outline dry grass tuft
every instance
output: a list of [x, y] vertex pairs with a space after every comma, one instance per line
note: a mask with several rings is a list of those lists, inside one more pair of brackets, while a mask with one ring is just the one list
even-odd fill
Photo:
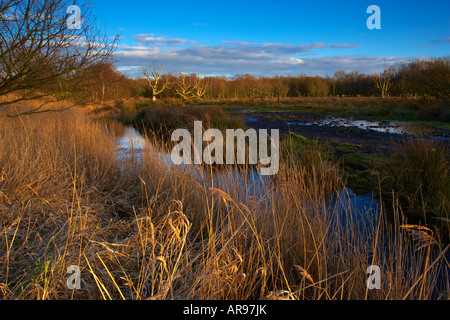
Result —
[[400, 228], [406, 230], [412, 239], [416, 244], [415, 249], [418, 250], [430, 246], [434, 244], [437, 244], [437, 242], [434, 238], [434, 232], [430, 229], [426, 227], [422, 226], [412, 225], [401, 225]]
[[[259, 299], [432, 299], [449, 297], [449, 274], [443, 246], [429, 229], [405, 226], [398, 228], [381, 218], [369, 219], [361, 225], [354, 216], [354, 207], [331, 200], [337, 197], [344, 203], [350, 203], [348, 194], [341, 192], [342, 184], [332, 163], [322, 163], [320, 157], [314, 158], [314, 165], [284, 164], [277, 178], [257, 183], [250, 169], [243, 169], [239, 175], [233, 168], [224, 168], [218, 175], [166, 165], [154, 149], [131, 152], [127, 157], [121, 157], [113, 134], [103, 125], [93, 122], [83, 111], [74, 109], [67, 112], [9, 119], [0, 116], [0, 295], [2, 299], [230, 299], [234, 300]], [[372, 262], [377, 263], [390, 280], [383, 282], [381, 289], [367, 293], [365, 271]], [[81, 289], [72, 291], [67, 288], [67, 267], [77, 265], [81, 270]], [[424, 244], [427, 239], [429, 244], [427, 250], [415, 250], [413, 244]], [[413, 239], [402, 234], [402, 229], [414, 235]]]

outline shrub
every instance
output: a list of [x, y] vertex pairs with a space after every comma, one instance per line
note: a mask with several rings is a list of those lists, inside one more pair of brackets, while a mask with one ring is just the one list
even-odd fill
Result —
[[154, 103], [140, 113], [136, 115], [135, 122], [139, 127], [151, 132], [161, 138], [165, 139], [169, 139], [174, 130], [183, 128], [192, 129], [194, 121], [202, 121], [204, 127], [207, 128], [209, 127], [221, 130], [243, 128], [244, 124], [242, 120], [238, 118], [234, 118], [227, 114], [222, 108], [218, 107], [181, 106], [170, 107], [156, 103]]
[[[390, 193], [395, 191], [403, 207], [404, 212], [414, 219], [423, 216], [437, 216], [444, 218], [448, 216], [450, 195], [449, 164], [447, 156], [448, 153], [447, 148], [437, 141], [418, 138], [410, 138], [404, 140], [403, 144], [393, 156], [390, 162], [382, 169], [383, 183], [384, 191]], [[385, 197], [388, 201], [393, 195]]]
[[308, 188], [318, 183], [323, 186], [321, 191], [328, 195], [335, 191], [335, 187], [342, 186], [341, 172], [336, 164], [331, 160], [332, 156], [325, 144], [315, 140], [309, 140], [302, 136], [292, 133], [287, 137], [283, 138], [280, 142], [280, 151], [282, 162], [286, 164], [287, 173], [289, 172], [288, 177], [291, 178], [291, 173], [295, 172], [297, 176], [301, 172], [301, 179]]

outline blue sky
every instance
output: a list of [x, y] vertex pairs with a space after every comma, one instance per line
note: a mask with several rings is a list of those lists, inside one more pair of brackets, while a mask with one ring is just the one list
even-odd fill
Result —
[[[372, 73], [380, 71], [384, 65], [425, 57], [436, 57], [450, 54], [450, 2], [430, 0], [424, 1], [311, 1], [263, 0], [191, 1], [95, 0], [92, 10], [100, 27], [110, 35], [120, 34], [121, 38], [117, 52], [117, 66], [123, 73], [133, 76], [139, 76], [141, 66], [148, 65], [153, 60], [166, 66], [166, 71], [195, 72], [204, 75], [231, 75], [249, 73], [256, 75], [296, 75], [303, 73], [310, 75], [332, 76], [338, 70]], [[378, 5], [381, 10], [381, 30], [369, 30], [365, 23], [370, 15], [365, 12], [370, 5]]]

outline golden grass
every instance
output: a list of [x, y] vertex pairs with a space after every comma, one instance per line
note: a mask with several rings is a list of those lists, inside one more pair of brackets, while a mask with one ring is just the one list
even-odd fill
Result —
[[[4, 299], [293, 299], [449, 299], [449, 265], [445, 257], [446, 249], [436, 239], [426, 247], [418, 248], [414, 240], [400, 228], [401, 222], [389, 224], [382, 215], [373, 222], [358, 224], [351, 214], [351, 206], [342, 210], [330, 204], [330, 195], [320, 190], [343, 187], [332, 175], [320, 174], [316, 170], [332, 170], [329, 164], [311, 167], [283, 165], [278, 176], [259, 185], [256, 192], [249, 187], [248, 180], [252, 179], [248, 171], [236, 176], [233, 168], [223, 169], [220, 186], [215, 175], [165, 165], [154, 150], [144, 150], [139, 158], [133, 153], [128, 157], [120, 158], [113, 135], [102, 125], [91, 121], [82, 110], [75, 109], [65, 112], [9, 119], [0, 116], [0, 296]], [[372, 264], [378, 264], [382, 271], [382, 290], [367, 291], [365, 270]], [[66, 287], [67, 269], [71, 264], [81, 267], [81, 289], [72, 291]]]

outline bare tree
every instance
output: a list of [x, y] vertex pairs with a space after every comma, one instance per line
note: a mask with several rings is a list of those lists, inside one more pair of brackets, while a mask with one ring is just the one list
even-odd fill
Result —
[[382, 97], [382, 99], [386, 97], [390, 88], [391, 83], [391, 79], [393, 75], [394, 71], [392, 67], [388, 67], [384, 64], [384, 69], [382, 73], [378, 74], [375, 74], [374, 79], [376, 86], [379, 90]]
[[273, 85], [272, 87], [273, 93], [277, 98], [277, 102], [279, 106], [280, 103], [280, 97], [282, 96], [286, 96], [288, 92], [289, 89], [285, 82], [283, 78], [277, 75], [273, 78]]
[[196, 88], [195, 81], [193, 81], [192, 77], [187, 77], [185, 73], [182, 73], [178, 75], [175, 90], [180, 97], [185, 101], [195, 98], [196, 94], [195, 93]]
[[201, 78], [197, 75], [195, 75], [194, 82], [194, 92], [197, 99], [201, 99], [206, 93], [208, 88], [208, 84], [205, 80], [204, 78]]
[[444, 100], [450, 100], [450, 56], [445, 56], [440, 58], [420, 60], [416, 60], [409, 63], [404, 66], [405, 74], [408, 84], [414, 91], [416, 93], [422, 96], [429, 96]]
[[157, 64], [153, 61], [151, 65], [150, 66], [150, 71], [149, 71], [144, 68], [142, 68], [143, 72], [147, 79], [148, 84], [152, 90], [152, 92], [153, 98], [152, 96], [153, 101], [157, 101], [157, 96], [163, 92], [170, 84], [169, 79], [167, 78], [161, 83], [162, 79], [161, 77], [164, 69], [165, 65], [164, 65], [159, 69]]
[[269, 84], [263, 76], [259, 76], [255, 81], [254, 86], [254, 92], [255, 96], [260, 98], [262, 100], [263, 104], [265, 100], [263, 100], [271, 94], [271, 88]]
[[[84, 76], [94, 64], [110, 61], [118, 38], [111, 40], [96, 29], [87, 0], [85, 2], [69, 0], [0, 0], [0, 94], [3, 98], [0, 107], [14, 102], [36, 100], [43, 101], [40, 105], [22, 113], [29, 114], [53, 111], [48, 109], [42, 109], [45, 104], [69, 98], [81, 88], [83, 84]], [[72, 15], [69, 9], [76, 4], [79, 24], [73, 26], [68, 22]]]
[[79, 91], [76, 98], [76, 101], [91, 101], [95, 103], [99, 103], [102, 107], [105, 102], [115, 100], [122, 98], [128, 97], [130, 93], [129, 80], [117, 71], [112, 63], [109, 64], [105, 63], [99, 63], [89, 67], [89, 72], [85, 76], [86, 85], [83, 91]]

